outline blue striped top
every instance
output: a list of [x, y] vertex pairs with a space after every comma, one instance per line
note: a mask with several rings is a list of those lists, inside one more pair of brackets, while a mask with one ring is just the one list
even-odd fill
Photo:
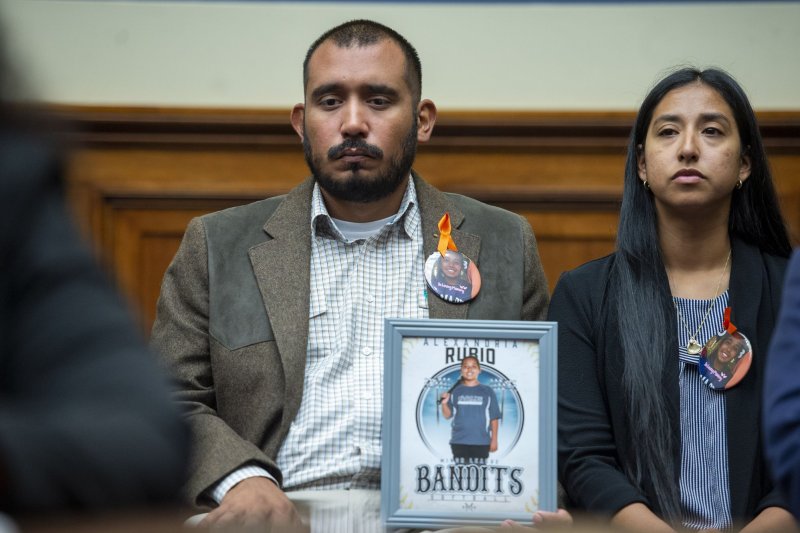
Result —
[[688, 355], [686, 348], [690, 334], [684, 322], [694, 334], [712, 301], [713, 306], [696, 339], [702, 346], [712, 336], [722, 331], [723, 314], [728, 302], [729, 295], [727, 290], [713, 300], [695, 300], [674, 297], [674, 301], [684, 320], [678, 318], [678, 338], [680, 406], [681, 454], [679, 486], [683, 526], [689, 529], [729, 529], [731, 525], [728, 449], [726, 426], [726, 401], [724, 392], [714, 390], [701, 382], [698, 366], [699, 355]]

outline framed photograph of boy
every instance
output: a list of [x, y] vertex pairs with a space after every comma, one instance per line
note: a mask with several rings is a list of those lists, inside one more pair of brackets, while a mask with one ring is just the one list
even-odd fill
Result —
[[436, 528], [470, 525], [498, 526], [506, 518], [529, 524], [536, 510], [556, 511], [556, 421], [557, 323], [549, 322], [386, 319], [385, 332], [381, 502], [384, 522], [391, 527]]

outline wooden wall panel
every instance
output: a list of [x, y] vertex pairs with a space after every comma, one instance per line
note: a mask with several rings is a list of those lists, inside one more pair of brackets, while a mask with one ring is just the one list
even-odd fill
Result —
[[573, 268], [593, 258], [601, 257], [612, 252], [614, 247], [618, 214], [614, 212], [596, 212], [560, 211], [538, 212], [525, 211], [521, 212], [530, 221], [536, 236], [540, 255], [547, 277], [550, 290], [554, 287], [560, 273]]
[[771, 155], [770, 163], [781, 202], [781, 208], [792, 233], [793, 240], [795, 245], [800, 244], [800, 149], [795, 153], [783, 153]]
[[143, 328], [148, 329], [155, 317], [155, 309], [162, 278], [178, 247], [187, 224], [192, 217], [205, 214], [207, 210], [186, 209], [166, 210], [153, 210], [129, 205], [115, 210], [110, 224], [113, 231], [113, 237], [109, 254], [113, 261], [116, 278], [128, 297], [134, 304]]
[[[201, 214], [287, 192], [307, 175], [300, 144], [288, 123], [288, 111], [250, 110], [119, 109], [63, 107], [48, 109], [71, 148], [67, 175], [69, 199], [79, 223], [135, 308], [145, 332], [150, 329], [163, 273], [176, 250], [188, 220]], [[462, 193], [525, 215], [534, 228], [551, 290], [561, 272], [613, 251], [621, 190], [626, 142], [632, 113], [441, 113], [432, 142], [421, 146], [415, 167], [426, 179], [443, 190]], [[795, 236], [800, 235], [800, 112], [760, 114], [760, 118], [784, 211]]]

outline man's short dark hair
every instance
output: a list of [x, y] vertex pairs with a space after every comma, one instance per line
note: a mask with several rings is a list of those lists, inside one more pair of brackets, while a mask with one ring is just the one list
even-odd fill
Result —
[[346, 22], [329, 30], [320, 36], [310, 47], [306, 55], [303, 65], [303, 80], [304, 92], [307, 88], [308, 80], [308, 65], [313, 54], [320, 45], [329, 40], [333, 41], [335, 45], [341, 48], [348, 48], [354, 46], [362, 47], [376, 44], [386, 39], [393, 41], [400, 47], [404, 54], [406, 61], [406, 70], [405, 77], [415, 104], [421, 99], [421, 83], [422, 79], [421, 64], [417, 51], [406, 39], [394, 30], [382, 24], [370, 20], [360, 19]]

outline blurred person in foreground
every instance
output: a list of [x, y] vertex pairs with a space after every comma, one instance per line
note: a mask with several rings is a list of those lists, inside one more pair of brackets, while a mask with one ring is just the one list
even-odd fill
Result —
[[[74, 229], [64, 204], [61, 164], [52, 147], [37, 135], [29, 117], [12, 116], [5, 93], [0, 100], [0, 511], [29, 516], [42, 510], [67, 512], [132, 507], [139, 509], [148, 504], [173, 502], [184, 478], [189, 439], [185, 424], [169, 398], [167, 383], [133, 325], [128, 312]], [[8, 69], [0, 67], [0, 82], [6, 88]]]

